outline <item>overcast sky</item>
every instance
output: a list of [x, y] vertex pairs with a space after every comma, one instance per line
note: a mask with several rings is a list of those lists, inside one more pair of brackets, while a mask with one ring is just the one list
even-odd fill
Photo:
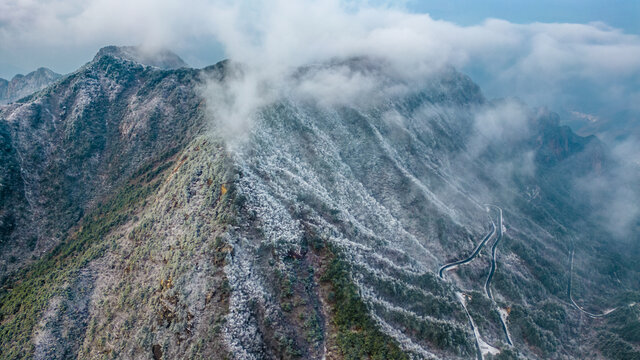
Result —
[[196, 68], [211, 64], [226, 57], [250, 63], [257, 60], [271, 67], [297, 66], [338, 56], [369, 55], [389, 58], [402, 66], [418, 71], [447, 62], [471, 75], [489, 97], [518, 96], [533, 106], [547, 105], [561, 112], [605, 116], [624, 110], [640, 112], [640, 0], [537, 0], [533, 1], [495, 0], [371, 1], [357, 0], [269, 0], [194, 0], [187, 3], [177, 0], [1, 0], [0, 5], [0, 77], [8, 78], [44, 66], [60, 73], [68, 73], [90, 60], [101, 46], [142, 44], [151, 47], [169, 47]]

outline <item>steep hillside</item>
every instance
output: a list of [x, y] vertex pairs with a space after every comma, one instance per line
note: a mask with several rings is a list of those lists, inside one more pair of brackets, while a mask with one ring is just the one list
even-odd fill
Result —
[[107, 47], [81, 69], [19, 103], [0, 108], [0, 220], [2, 275], [0, 295], [0, 356], [7, 358], [143, 358], [331, 359], [472, 358], [634, 358], [640, 355], [638, 292], [637, 244], [614, 241], [574, 182], [578, 179], [605, 174], [616, 167], [598, 138], [577, 136], [548, 111], [533, 111], [511, 100], [487, 101], [471, 79], [449, 68], [411, 85], [371, 59], [352, 59], [295, 70], [291, 79], [300, 83], [316, 82], [318, 73], [345, 68], [361, 77], [373, 76], [393, 90], [347, 103], [347, 93], [334, 102], [321, 101], [301, 91], [287, 91], [258, 109], [251, 123], [238, 138], [230, 138], [226, 127], [233, 126], [215, 110], [223, 106], [209, 91], [229, 91], [237, 77], [245, 76], [228, 61], [200, 70], [187, 68], [173, 53], [149, 54], [139, 49]]
[[102, 50], [92, 62], [43, 91], [19, 103], [8, 105], [0, 110], [1, 125], [10, 136], [5, 141], [11, 172], [6, 175], [15, 177], [6, 183], [14, 189], [11, 196], [21, 197], [27, 201], [2, 202], [6, 235], [2, 242], [2, 272], [10, 270], [33, 256], [38, 257], [53, 248], [66, 234], [67, 230], [79, 220], [85, 212], [93, 208], [97, 199], [111, 193], [135, 171], [160, 153], [170, 150], [177, 151], [197, 134], [203, 131], [204, 120], [199, 108], [201, 100], [196, 94], [198, 72], [194, 70], [165, 71], [111, 55]]
[[[245, 328], [259, 328], [261, 316], [245, 316], [256, 301], [279, 319], [287, 316], [288, 303], [264, 285], [272, 282], [268, 271], [254, 271], [252, 265], [266, 247], [274, 258], [272, 272], [300, 281], [298, 273], [314, 258], [307, 242], [318, 238], [338, 249], [361, 296], [379, 325], [413, 355], [419, 357], [466, 358], [476, 356], [476, 348], [486, 342], [503, 351], [530, 357], [581, 357], [594, 351], [593, 344], [580, 342], [575, 333], [590, 334], [589, 329], [576, 330], [584, 316], [569, 305], [567, 295], [571, 250], [606, 246], [595, 234], [605, 234], [595, 225], [582, 221], [589, 213], [573, 202], [578, 196], [566, 179], [602, 171], [605, 155], [598, 139], [578, 137], [547, 113], [525, 113], [526, 123], [513, 135], [497, 127], [486, 133], [475, 114], [502, 109], [504, 103], [487, 103], [471, 80], [454, 72], [445, 72], [414, 93], [365, 106], [326, 106], [293, 97], [267, 107], [260, 114], [247, 143], [235, 154], [242, 175], [237, 191], [247, 198], [245, 223], [252, 223], [251, 233], [239, 233], [232, 242], [238, 263], [232, 270], [231, 313], [239, 324], [231, 339], [237, 349], [255, 348], [263, 340]], [[499, 220], [499, 213], [504, 213], [505, 235], [492, 237], [478, 259], [437, 280], [439, 266], [467, 256]], [[590, 291], [581, 292], [582, 299], [597, 302], [596, 308], [623, 304], [611, 296], [609, 273], [588, 274]], [[498, 252], [499, 265], [492, 284], [487, 280], [491, 259], [490, 246]], [[581, 252], [581, 266], [598, 262], [598, 253]], [[637, 288], [637, 266], [623, 280], [632, 288]], [[507, 339], [498, 310], [516, 312], [504, 320], [512, 339]], [[474, 335], [466, 315], [467, 309], [480, 333]], [[311, 309], [293, 306], [292, 311], [308, 314]], [[624, 266], [632, 268], [632, 257], [624, 257]], [[467, 301], [458, 301], [460, 293], [468, 294]], [[260, 236], [251, 235], [257, 226]]]

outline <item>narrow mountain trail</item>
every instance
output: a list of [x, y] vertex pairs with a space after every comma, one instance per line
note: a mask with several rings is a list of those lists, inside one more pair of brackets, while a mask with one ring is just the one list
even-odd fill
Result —
[[477, 359], [484, 360], [484, 354], [490, 354], [494, 355], [500, 352], [499, 350], [491, 346], [482, 340], [477, 327], [467, 308], [466, 303], [466, 295], [461, 292], [456, 292], [456, 296], [460, 303], [463, 307], [468, 318], [472, 331], [474, 335], [475, 339], [477, 354]]

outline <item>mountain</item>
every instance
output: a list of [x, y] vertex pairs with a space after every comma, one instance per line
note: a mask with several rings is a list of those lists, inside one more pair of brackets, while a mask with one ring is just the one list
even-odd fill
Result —
[[326, 358], [331, 359], [474, 358], [632, 358], [640, 356], [638, 238], [615, 240], [576, 183], [615, 171], [615, 160], [596, 137], [579, 137], [550, 111], [529, 109], [513, 100], [488, 100], [468, 77], [450, 68], [408, 87], [381, 63], [371, 59], [344, 59], [300, 69], [289, 79], [299, 84], [315, 83], [320, 73], [337, 69], [384, 80], [385, 89], [407, 88], [352, 100], [345, 92], [329, 103], [292, 91], [259, 108], [239, 140], [230, 138], [221, 107], [203, 88], [222, 96], [242, 74], [241, 66], [228, 60], [204, 69], [190, 69], [170, 53], [140, 55], [141, 49], [106, 47], [85, 66], [26, 99], [0, 108], [0, 258], [2, 265], [0, 300], [0, 352], [4, 358], [213, 358], [263, 359]]
[[46, 68], [40, 68], [35, 71], [31, 72], [26, 75], [17, 75], [9, 81], [0, 78], [0, 105], [15, 101], [19, 99], [42, 89], [48, 86], [61, 77], [62, 76]]
[[107, 56], [119, 59], [131, 61], [149, 66], [151, 66], [166, 70], [183, 68], [188, 66], [177, 54], [165, 49], [146, 49], [141, 47], [131, 46], [125, 46], [121, 47], [113, 46], [108, 46], [99, 50], [95, 59]]

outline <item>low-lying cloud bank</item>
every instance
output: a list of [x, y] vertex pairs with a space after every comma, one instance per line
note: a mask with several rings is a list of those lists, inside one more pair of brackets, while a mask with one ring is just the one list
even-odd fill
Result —
[[[477, 26], [464, 27], [390, 7], [346, 6], [338, 1], [291, 3], [281, 0], [267, 5], [257, 2], [253, 13], [243, 4], [225, 4], [214, 20], [214, 33], [218, 34], [230, 58], [242, 64], [245, 72], [224, 85], [212, 82], [211, 95], [224, 86], [241, 90], [230, 95], [236, 99], [217, 109], [232, 116], [218, 113], [218, 118], [237, 134], [251, 125], [252, 114], [260, 107], [275, 99], [294, 96], [300, 99], [312, 99], [324, 106], [364, 104], [369, 100], [415, 90], [428, 83], [431, 75], [447, 70], [450, 65], [464, 69], [472, 64], [494, 75], [496, 84], [514, 84], [524, 95], [554, 104], [554, 97], [566, 97], [564, 82], [594, 82], [602, 89], [615, 88], [617, 94], [625, 87], [632, 96], [638, 89], [624, 79], [640, 76], [640, 39], [600, 24], [515, 24], [500, 20], [488, 20]], [[616, 169], [596, 178], [575, 179], [575, 189], [591, 200], [595, 216], [617, 237], [631, 236], [640, 212], [638, 201], [640, 195], [632, 188], [639, 174], [628, 170], [628, 158], [637, 143], [630, 141], [623, 146], [612, 144]], [[470, 152], [481, 153], [491, 143], [523, 141], [531, 135], [529, 125], [536, 113], [517, 101], [500, 101], [479, 111], [475, 117], [475, 129], [478, 134], [469, 145]], [[534, 153], [524, 153], [518, 162], [509, 161], [496, 165], [505, 180], [513, 176], [531, 176], [535, 174]], [[635, 106], [630, 98], [620, 97], [612, 106]], [[354, 67], [350, 66], [353, 62], [361, 62]]]
[[[268, 88], [265, 84], [279, 81], [299, 67], [339, 59], [364, 56], [385, 61], [386, 68], [403, 81], [416, 82], [449, 65], [481, 74], [490, 93], [505, 96], [519, 96], [533, 106], [546, 105], [553, 109], [591, 112], [592, 108], [579, 109], [581, 103], [606, 103], [610, 109], [631, 109], [639, 107], [635, 101], [640, 91], [633, 79], [640, 79], [640, 36], [625, 34], [602, 23], [582, 24], [516, 24], [493, 18], [474, 26], [460, 26], [450, 22], [432, 19], [428, 14], [414, 14], [390, 3], [375, 6], [363, 1], [275, 1], [213, 2], [208, 13], [208, 31], [220, 41], [228, 57], [245, 65], [253, 80]], [[346, 71], [321, 74], [301, 88], [300, 92], [319, 91], [323, 101], [340, 94], [362, 93], [369, 88], [376, 88], [371, 78]]]
[[[0, 53], [9, 60], [20, 58], [10, 54], [43, 55], [54, 50], [88, 47], [98, 48], [106, 44], [138, 43], [150, 49], [166, 47], [185, 53], [214, 39], [237, 67], [224, 83], [211, 79], [204, 91], [216, 121], [224, 121], [228, 137], [233, 138], [245, 132], [259, 108], [279, 98], [294, 96], [303, 100], [313, 100], [324, 106], [365, 103], [380, 96], [396, 95], [423, 85], [432, 75], [452, 66], [478, 76], [485, 90], [496, 96], [518, 96], [533, 106], [546, 105], [555, 110], [571, 111], [587, 119], [622, 110], [640, 112], [640, 36], [625, 33], [602, 23], [577, 24], [551, 23], [515, 24], [505, 20], [489, 19], [474, 26], [463, 26], [406, 10], [402, 1], [278, 0], [196, 0], [187, 5], [178, 0], [76, 0], [66, 1], [18, 0], [0, 3]], [[507, 103], [478, 115], [479, 130], [484, 139], [516, 137], [526, 131], [523, 110], [518, 104]], [[600, 194], [618, 183], [616, 199], [638, 199], [638, 194], [625, 194], [632, 184], [626, 175], [615, 179], [600, 179], [582, 187], [587, 194]], [[639, 209], [621, 201], [609, 201], [613, 208], [604, 211], [614, 229], [629, 228]], [[372, 66], [350, 66], [349, 61], [372, 59]], [[486, 144], [479, 141], [475, 145], [480, 152]], [[384, 71], [377, 71], [374, 64], [383, 65]], [[634, 143], [625, 147], [635, 149]]]
[[636, 140], [630, 139], [613, 145], [610, 152], [614, 166], [604, 173], [576, 180], [576, 189], [584, 194], [589, 200], [597, 219], [600, 219], [603, 223], [614, 236], [634, 242], [638, 240], [638, 229], [640, 229], [640, 186], [640, 143]]
[[218, 2], [211, 13], [212, 32], [223, 45], [227, 55], [234, 60], [270, 71], [277, 71], [314, 62], [321, 62], [335, 57], [368, 56], [387, 59], [393, 67], [408, 78], [414, 78], [448, 64], [484, 78], [483, 87], [493, 94], [504, 96], [516, 95], [533, 105], [544, 105], [588, 113], [595, 110], [585, 104], [585, 109], [570, 109], [586, 102], [580, 98], [585, 95], [600, 104], [608, 104], [617, 110], [630, 108], [640, 110], [636, 100], [640, 91], [637, 86], [640, 75], [640, 37], [624, 33], [602, 23], [580, 24], [516, 24], [496, 19], [489, 19], [475, 26], [460, 26], [450, 22], [432, 19], [428, 14], [415, 14], [389, 3], [373, 6], [363, 1], [348, 2], [333, 0], [321, 2], [276, 0], [270, 1]]
[[[216, 39], [227, 57], [254, 67], [275, 72], [331, 58], [368, 55], [388, 59], [400, 70], [413, 77], [448, 63], [479, 76], [484, 88], [496, 96], [517, 95], [535, 105], [579, 106], [581, 96], [597, 96], [598, 105], [611, 103], [611, 107], [640, 110], [638, 82], [640, 78], [640, 36], [625, 33], [601, 23], [580, 24], [546, 23], [518, 24], [492, 18], [474, 26], [462, 26], [447, 21], [435, 20], [427, 14], [412, 13], [403, 6], [404, 1], [276, 0], [195, 0], [186, 5], [178, 0], [153, 1], [149, 0], [69, 0], [65, 1], [19, 0], [0, 3], [0, 50], [4, 62], [29, 63], [35, 59], [63, 57], [76, 48], [97, 48], [109, 43], [120, 44], [139, 43], [149, 47], [169, 47], [188, 54], [195, 48]], [[595, 110], [586, 105], [584, 109], [566, 109], [586, 113]]]

